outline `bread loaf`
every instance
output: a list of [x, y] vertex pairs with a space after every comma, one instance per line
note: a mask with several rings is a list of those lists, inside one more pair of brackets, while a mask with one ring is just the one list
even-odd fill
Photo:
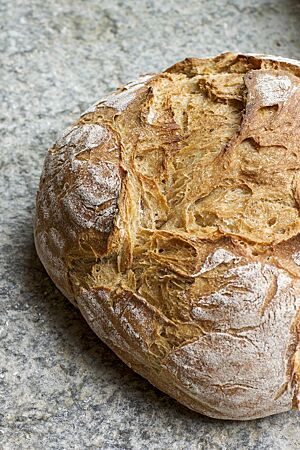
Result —
[[213, 58], [183, 60], [162, 73], [142, 76], [101, 100], [82, 115], [79, 120], [64, 132], [47, 154], [37, 196], [35, 234], [37, 252], [51, 278], [64, 295], [78, 307], [93, 330], [122, 360], [154, 385], [191, 409], [215, 418], [244, 420], [257, 418], [300, 407], [300, 62], [265, 56], [226, 53]]

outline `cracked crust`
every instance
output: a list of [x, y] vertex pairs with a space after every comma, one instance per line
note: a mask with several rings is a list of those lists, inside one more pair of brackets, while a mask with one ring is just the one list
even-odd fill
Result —
[[143, 76], [101, 100], [82, 115], [80, 119], [61, 136], [47, 155], [37, 197], [35, 240], [38, 253], [50, 276], [58, 287], [80, 310], [94, 331], [131, 367], [155, 385], [192, 409], [215, 418], [245, 420], [261, 417], [299, 407], [300, 389], [300, 264], [299, 212], [300, 198], [300, 66], [293, 61], [259, 55], [236, 55], [227, 53], [213, 58], [183, 60], [162, 73]]

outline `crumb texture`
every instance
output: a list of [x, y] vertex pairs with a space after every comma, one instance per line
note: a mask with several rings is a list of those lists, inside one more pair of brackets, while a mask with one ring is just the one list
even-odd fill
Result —
[[126, 362], [154, 384], [191, 408], [210, 416], [229, 419], [251, 419], [299, 407], [299, 298], [300, 117], [300, 68], [290, 62], [255, 56], [225, 54], [211, 59], [186, 59], [160, 74], [144, 76], [103, 99], [83, 114], [80, 119], [59, 138], [47, 156], [37, 201], [36, 242], [40, 257], [54, 281], [70, 300], [77, 304], [94, 331]]

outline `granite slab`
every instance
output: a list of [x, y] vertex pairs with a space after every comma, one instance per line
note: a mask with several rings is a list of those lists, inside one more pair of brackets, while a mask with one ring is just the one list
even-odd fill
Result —
[[5, 450], [18, 449], [126, 449], [281, 450], [295, 450], [300, 448], [300, 418], [296, 411], [251, 422], [224, 422], [206, 418], [188, 410], [154, 388], [124, 365], [90, 330], [77, 310], [56, 290], [43, 269], [35, 253], [32, 231], [32, 211], [43, 158], [58, 133], [99, 97], [119, 84], [130, 80], [140, 73], [160, 70], [187, 56], [205, 56], [228, 50], [269, 53], [300, 59], [300, 2], [296, 0], [167, 0], [0, 0], [0, 283], [0, 448]]

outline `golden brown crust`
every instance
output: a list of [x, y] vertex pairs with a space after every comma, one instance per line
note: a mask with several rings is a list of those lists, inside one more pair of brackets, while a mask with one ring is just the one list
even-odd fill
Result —
[[56, 143], [47, 156], [38, 194], [35, 237], [38, 253], [53, 281], [72, 302], [76, 303], [92, 328], [125, 362], [155, 385], [194, 410], [216, 418], [248, 420], [299, 407], [300, 362], [299, 353], [300, 199], [300, 66], [292, 61], [253, 55], [236, 55], [229, 53], [212, 58], [184, 60], [160, 74], [145, 76], [121, 88], [92, 107]]

